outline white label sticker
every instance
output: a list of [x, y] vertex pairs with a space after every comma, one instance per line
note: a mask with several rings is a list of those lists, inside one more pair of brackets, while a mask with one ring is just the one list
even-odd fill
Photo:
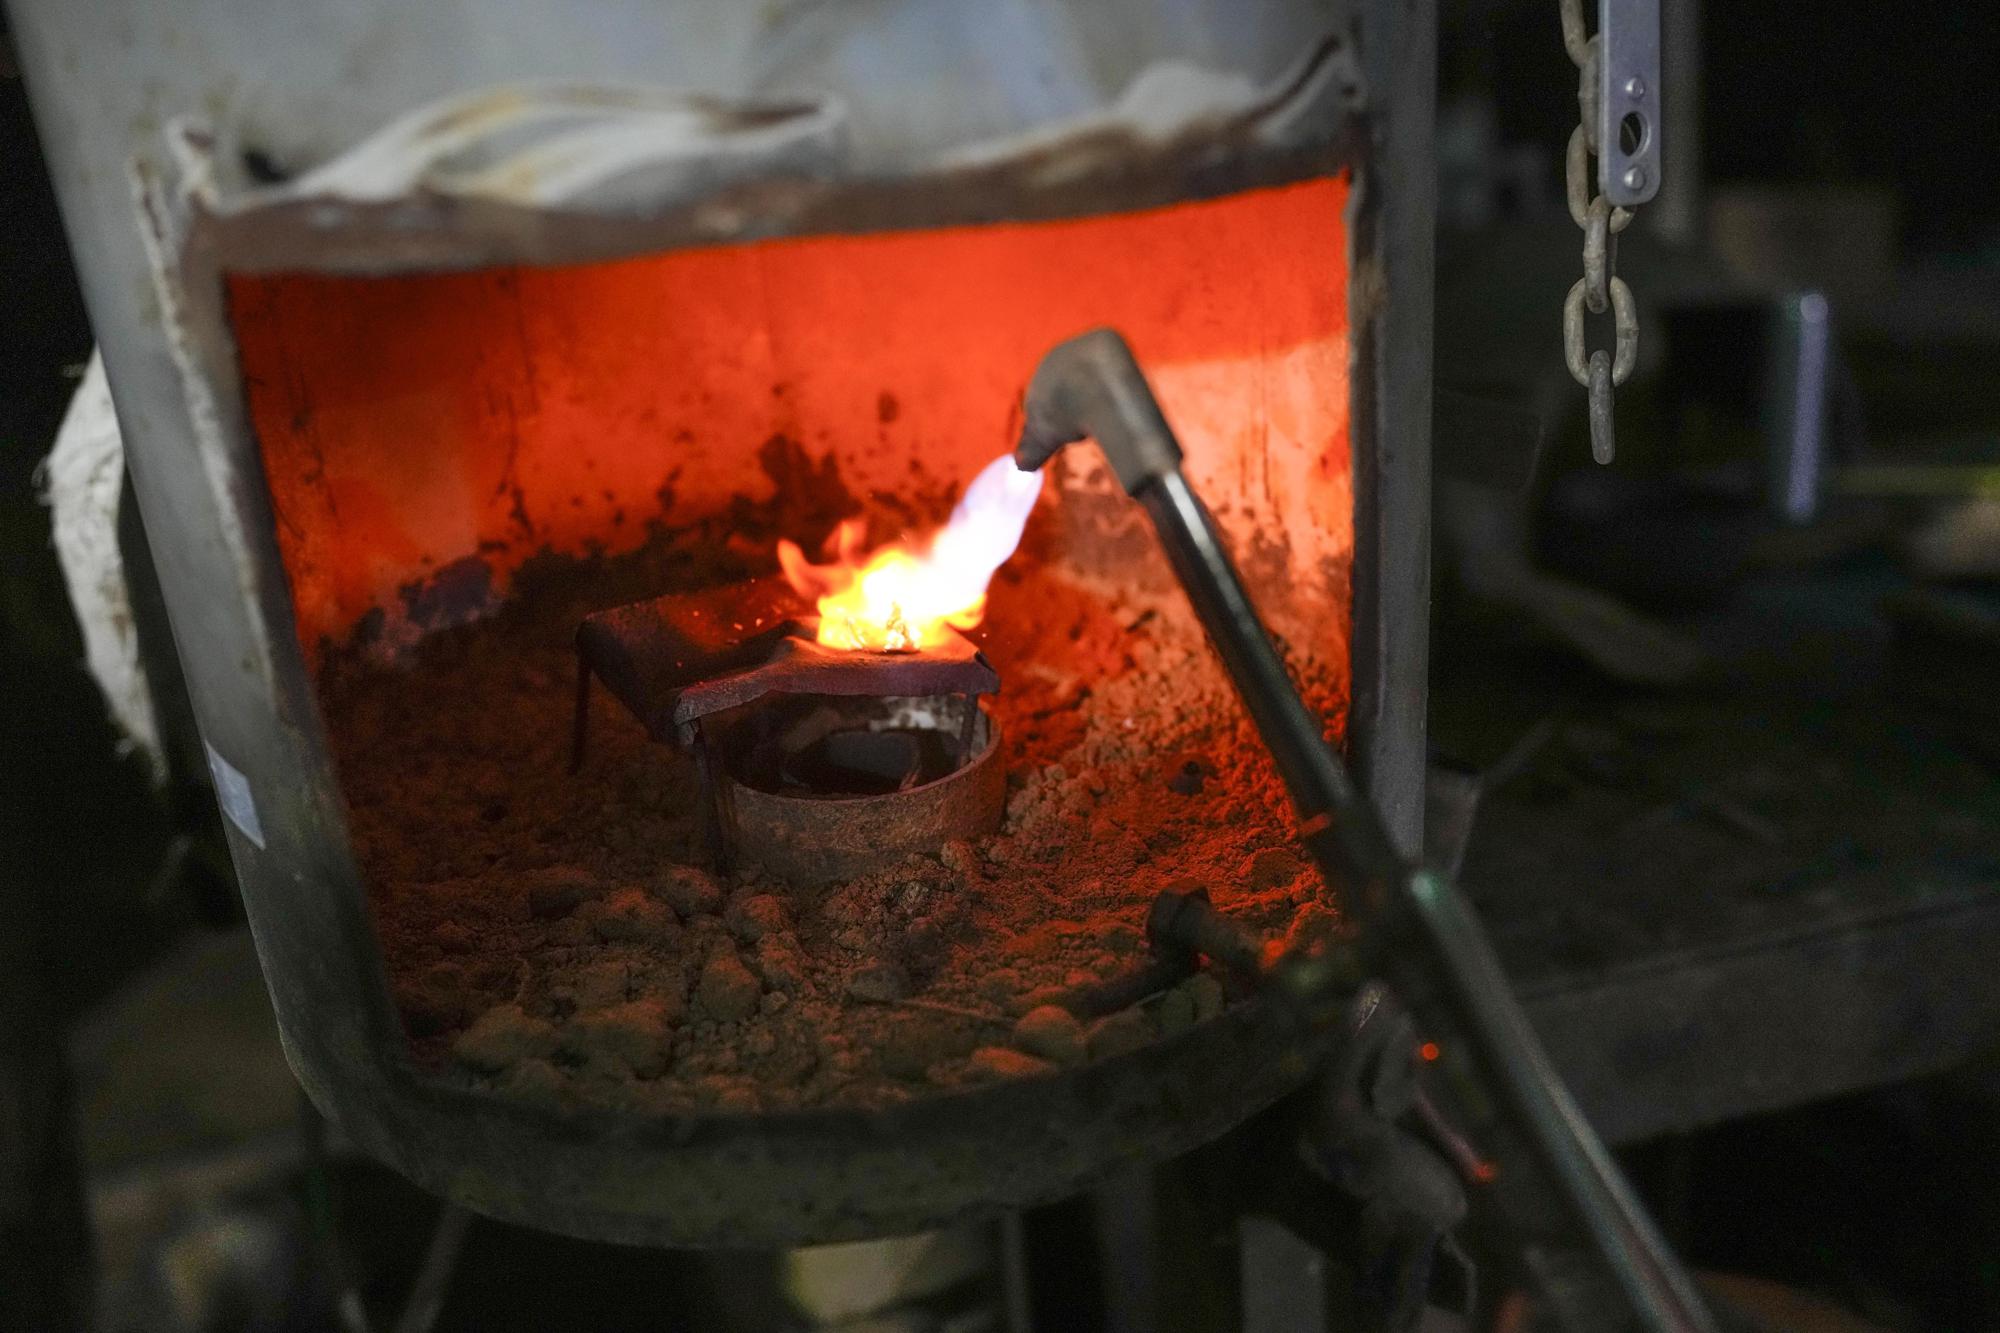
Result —
[[265, 848], [265, 840], [255, 800], [247, 777], [220, 755], [212, 745], [204, 742], [220, 808], [227, 818], [261, 851]]

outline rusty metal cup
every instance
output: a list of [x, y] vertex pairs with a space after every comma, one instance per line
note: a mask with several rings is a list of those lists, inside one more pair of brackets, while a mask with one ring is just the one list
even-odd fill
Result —
[[742, 764], [726, 764], [719, 780], [723, 834], [733, 861], [755, 864], [791, 884], [810, 887], [851, 878], [890, 866], [913, 852], [933, 851], [952, 839], [980, 837], [997, 829], [1005, 803], [1005, 766], [999, 756], [999, 724], [973, 695], [947, 695], [916, 698], [846, 701], [822, 709], [816, 736], [844, 726], [878, 731], [927, 732], [950, 739], [957, 752], [956, 766], [942, 776], [877, 794], [824, 794], [795, 790], [771, 790], [773, 783], [748, 781]]

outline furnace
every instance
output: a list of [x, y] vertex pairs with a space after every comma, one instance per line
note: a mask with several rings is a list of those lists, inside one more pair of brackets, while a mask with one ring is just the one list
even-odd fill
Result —
[[[878, 1234], [1072, 1192], [1124, 1159], [1175, 1153], [1215, 1137], [1298, 1084], [1326, 1038], [1286, 1024], [1239, 982], [1148, 951], [1147, 912], [1165, 891], [1198, 883], [1234, 924], [1276, 947], [1338, 929], [1343, 905], [1302, 856], [1282, 785], [1158, 552], [1101, 458], [1072, 450], [1038, 474], [1011, 465], [1028, 378], [1049, 348], [1089, 328], [1116, 328], [1135, 350], [1327, 740], [1346, 747], [1410, 834], [1422, 701], [1390, 677], [1421, 646], [1421, 569], [1383, 554], [1423, 540], [1422, 448], [1385, 425], [1424, 400], [1419, 340], [1398, 332], [1382, 211], [1401, 197], [1375, 162], [1390, 100], [1370, 110], [1350, 16], [1272, 4], [1253, 19], [1220, 10], [1140, 51], [1125, 26], [1053, 5], [1027, 44], [931, 30], [823, 14], [741, 32], [732, 94], [588, 84], [458, 86], [346, 141], [279, 153], [249, 124], [171, 127], [172, 152], [142, 167], [148, 238], [222, 543], [241, 643], [190, 674], [288, 1051], [312, 1095], [364, 1148], [473, 1208], [598, 1239], [760, 1246]], [[987, 89], [946, 117], [916, 87]], [[1034, 86], [1051, 110], [1026, 113], [996, 90]]]
[[[1167, 883], [1199, 875], [1224, 905], [1276, 939], [1335, 924], [1339, 906], [1294, 848], [1282, 792], [1161, 561], [1100, 462], [1065, 459], [1048, 486], [1007, 458], [1029, 372], [1065, 329], [1121, 320], [1196, 431], [1197, 455], [1333, 737], [1346, 714], [1353, 498], [1346, 417], [1345, 177], [1338, 174], [1128, 213], [700, 248], [517, 275], [492, 290], [457, 276], [233, 278], [230, 299], [252, 418], [286, 517], [279, 533], [393, 992], [419, 1065], [489, 1093], [654, 1109], [878, 1107], [1015, 1077], [1050, 1078], [1187, 1030], [1196, 1004], [1186, 993], [1083, 1020], [1053, 1062], [1013, 1029], [1052, 996], [1143, 965], [1145, 908]], [[434, 429], [430, 458], [385, 437], [384, 403], [468, 402]], [[450, 548], [434, 520], [441, 498], [481, 501], [486, 522]], [[363, 358], [333, 353], [408, 305], [411, 331]], [[551, 876], [566, 885], [566, 910], [516, 906]], [[568, 714], [571, 636], [586, 689]], [[463, 481], [483, 458], [496, 494]]]

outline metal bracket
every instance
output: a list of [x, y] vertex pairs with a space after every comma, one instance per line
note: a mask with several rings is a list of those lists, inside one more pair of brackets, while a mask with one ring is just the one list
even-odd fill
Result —
[[1597, 127], [1599, 190], [1613, 206], [1629, 208], [1652, 200], [1659, 187], [1661, 172], [1660, 48], [1661, 32], [1659, 0], [1599, 0], [1599, 77]]

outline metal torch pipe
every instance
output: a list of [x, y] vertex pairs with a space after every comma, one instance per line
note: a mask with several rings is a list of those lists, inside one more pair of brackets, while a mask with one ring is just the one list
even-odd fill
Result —
[[[1199, 618], [1269, 749], [1303, 820], [1306, 844], [1326, 874], [1355, 895], [1370, 965], [1383, 971], [1411, 1011], [1441, 1035], [1462, 1035], [1477, 1068], [1466, 1068], [1454, 1048], [1447, 1066], [1477, 1103], [1489, 1092], [1543, 1168], [1543, 1191], [1504, 1179], [1498, 1200], [1531, 1235], [1543, 1229], [1535, 1194], [1555, 1194], [1641, 1328], [1664, 1333], [1710, 1333], [1715, 1327], [1698, 1293], [1567, 1092], [1530, 1027], [1469, 903], [1448, 881], [1406, 865], [1392, 846], [1376, 809], [1360, 794], [1297, 690], [1236, 572], [1215, 524], [1180, 470], [1181, 450], [1130, 351], [1114, 332], [1101, 330], [1064, 343], [1047, 356], [1031, 384], [1017, 462], [1038, 468], [1063, 445], [1086, 436], [1097, 438], [1127, 492], [1143, 506]], [[1308, 1007], [1322, 1006], [1334, 977], [1303, 960], [1277, 979]]]
[[1645, 1328], [1678, 1331], [1711, 1327], [1699, 1297], [1554, 1070], [1517, 1001], [1470, 905], [1451, 883], [1401, 864], [1372, 806], [1360, 795], [1292, 682], [1233, 567], [1211, 518], [1178, 469], [1153, 480], [1133, 497], [1141, 503], [1305, 820], [1331, 816], [1330, 837], [1310, 839], [1317, 849], [1336, 845], [1340, 861], [1327, 872], [1379, 899], [1362, 915], [1396, 921], [1383, 945], [1413, 930], [1423, 949], [1380, 947], [1371, 956], [1413, 1012], [1436, 1011], [1428, 999], [1440, 1000], [1550, 1171]]
[[1269, 750], [1303, 822], [1314, 832], [1324, 818], [1344, 825], [1332, 846], [1340, 861], [1340, 881], [1369, 899], [1363, 906], [1369, 916], [1383, 908], [1384, 872], [1401, 866], [1374, 809], [1363, 800], [1291, 680], [1229, 558], [1212, 519], [1178, 468], [1145, 485], [1133, 495], [1149, 516], [1174, 571]]

